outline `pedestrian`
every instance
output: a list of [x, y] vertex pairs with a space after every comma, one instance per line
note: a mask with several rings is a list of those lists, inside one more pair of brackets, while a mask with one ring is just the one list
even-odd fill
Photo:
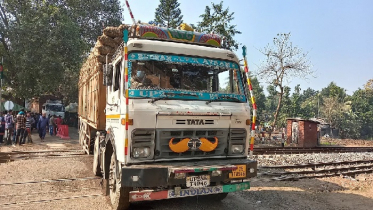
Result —
[[27, 143], [33, 143], [31, 133], [32, 129], [32, 125], [33, 125], [35, 121], [33, 117], [32, 117], [30, 113], [27, 113], [26, 118], [26, 128], [23, 139], [24, 138], [23, 142], [26, 142], [26, 135], [27, 137]]
[[8, 145], [12, 144], [12, 137], [14, 129], [14, 118], [12, 114], [13, 114], [12, 110], [9, 110], [7, 115], [5, 117], [5, 127], [7, 135], [6, 142]]
[[26, 126], [26, 120], [24, 110], [20, 111], [16, 118], [16, 144], [20, 144], [18, 145], [24, 144], [23, 139], [24, 133]]
[[41, 141], [45, 141], [44, 140], [46, 133], [47, 130], [49, 126], [49, 120], [46, 116], [46, 113], [43, 113], [39, 119], [37, 126], [37, 129], [39, 133], [39, 138], [40, 136]]
[[[62, 125], [63, 120], [62, 119], [60, 115], [59, 115], [55, 121], [56, 123], [56, 127], [58, 130], [58, 126], [61, 125]], [[56, 132], [57, 134], [57, 129]]]
[[49, 120], [49, 131], [51, 136], [55, 135], [54, 134], [54, 131], [56, 126], [55, 119], [55, 115], [52, 115]]
[[0, 144], [3, 144], [4, 143], [5, 127], [5, 117], [7, 113], [5, 110], [1, 115], [0, 118]]
[[38, 120], [39, 120], [41, 115], [40, 115], [37, 113], [36, 112], [33, 116], [35, 123], [33, 124], [33, 128], [37, 130], [36, 127], [37, 129]]

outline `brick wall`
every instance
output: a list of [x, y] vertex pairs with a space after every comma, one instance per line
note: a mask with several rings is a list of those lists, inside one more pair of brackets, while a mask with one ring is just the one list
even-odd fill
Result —
[[286, 137], [286, 141], [288, 145], [291, 143], [292, 133], [292, 124], [293, 120], [289, 120], [291, 119], [287, 120], [287, 126], [286, 130], [287, 128], [286, 132], [287, 136]]
[[304, 147], [305, 139], [305, 134], [304, 125], [305, 121], [298, 121], [299, 131], [298, 142], [298, 146], [303, 147]]
[[302, 120], [298, 121], [293, 119], [288, 119], [287, 122], [287, 135], [286, 140], [288, 145], [292, 143], [292, 123], [294, 122], [298, 122], [298, 127], [299, 131], [298, 138], [298, 144], [295, 146], [304, 147], [316, 147], [318, 144], [317, 140], [318, 136], [317, 131], [317, 123], [310, 121], [305, 120], [307, 121]]

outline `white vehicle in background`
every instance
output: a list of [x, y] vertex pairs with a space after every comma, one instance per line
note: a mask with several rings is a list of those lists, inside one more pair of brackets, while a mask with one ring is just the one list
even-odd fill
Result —
[[42, 106], [42, 113], [46, 113], [47, 116], [53, 116], [51, 115], [61, 116], [63, 120], [65, 116], [65, 109], [62, 103], [62, 101], [56, 100], [47, 100]]

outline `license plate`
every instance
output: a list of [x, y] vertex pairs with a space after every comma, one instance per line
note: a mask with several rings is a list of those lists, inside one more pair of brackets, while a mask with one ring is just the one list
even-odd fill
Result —
[[246, 165], [236, 165], [237, 167], [237, 169], [233, 170], [232, 173], [229, 173], [229, 178], [246, 178]]
[[199, 176], [192, 176], [186, 177], [186, 183], [187, 187], [196, 188], [209, 186], [210, 184], [210, 176], [208, 175], [203, 175]]

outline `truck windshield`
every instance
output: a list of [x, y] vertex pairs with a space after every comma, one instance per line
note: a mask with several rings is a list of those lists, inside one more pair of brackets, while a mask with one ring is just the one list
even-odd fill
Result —
[[64, 106], [60, 105], [47, 104], [46, 107], [46, 111], [62, 112], [63, 112], [63, 107]]
[[230, 69], [219, 67], [196, 65], [185, 63], [172, 63], [157, 61], [133, 61], [131, 67], [131, 72], [130, 89], [155, 89], [168, 90], [166, 89], [174, 90], [197, 91], [211, 92], [228, 93], [240, 94], [241, 90], [239, 87], [239, 82], [233, 71], [234, 70], [229, 71]]

